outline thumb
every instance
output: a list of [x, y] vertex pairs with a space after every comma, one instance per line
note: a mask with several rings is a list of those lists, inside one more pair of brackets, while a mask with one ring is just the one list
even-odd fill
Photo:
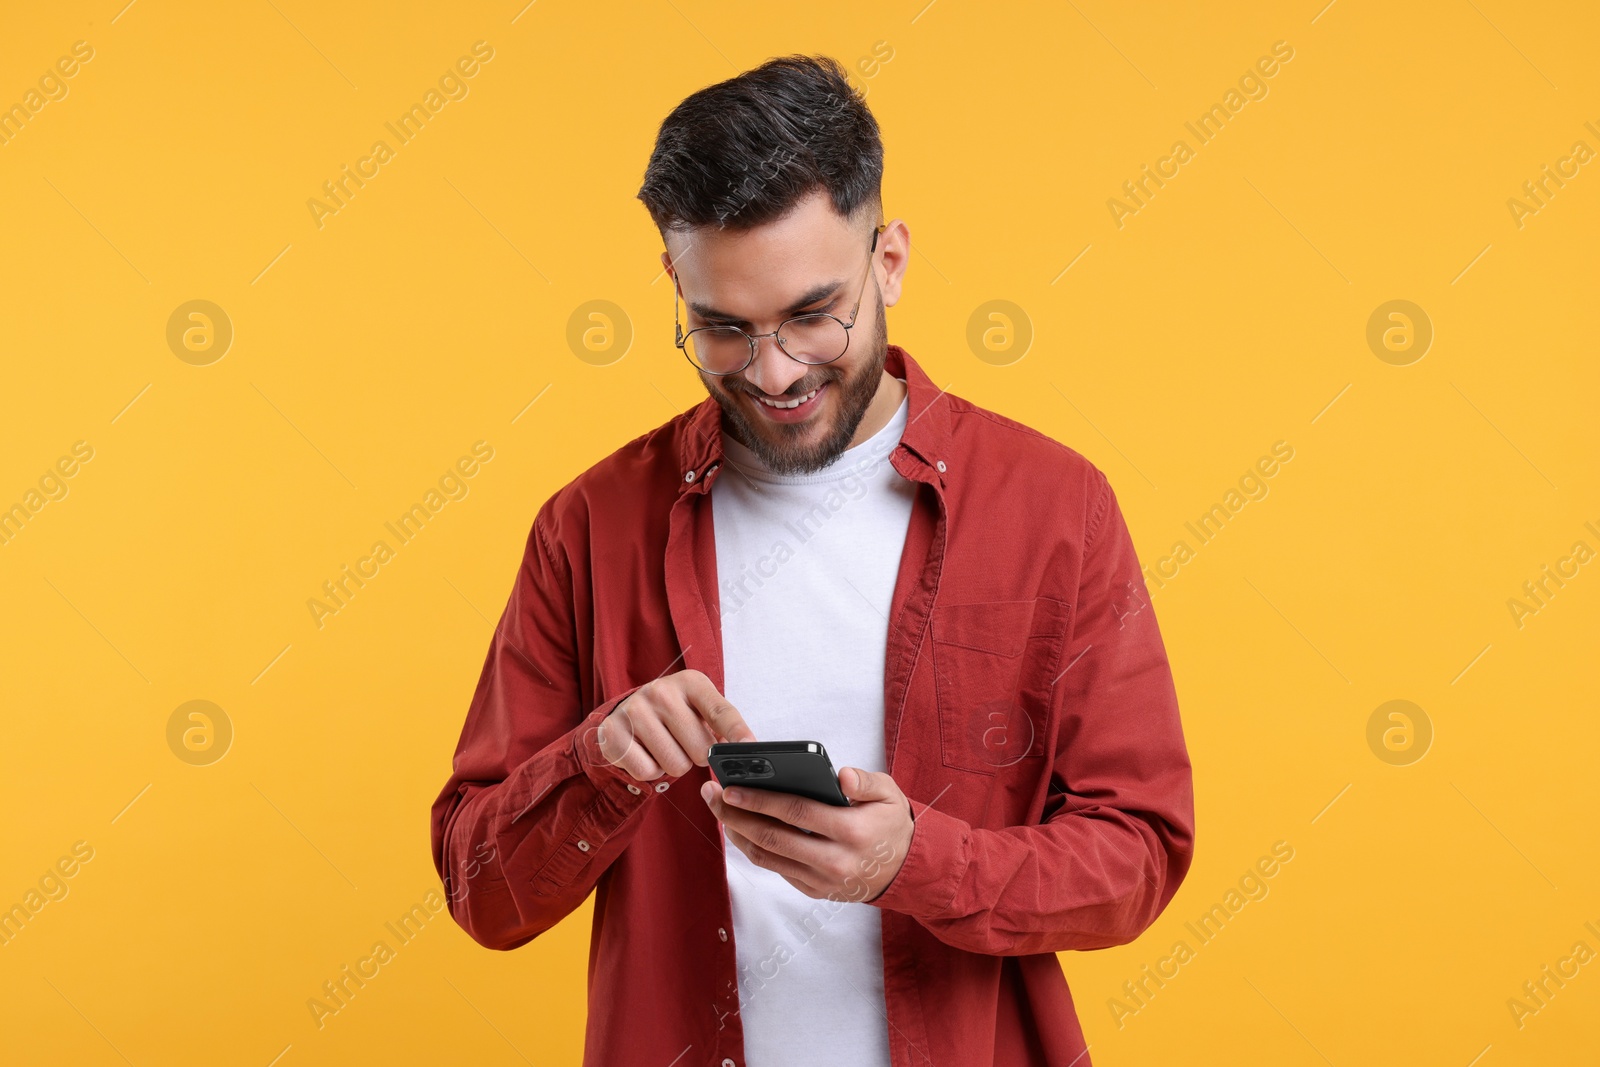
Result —
[[847, 766], [839, 775], [840, 786], [847, 797], [852, 800], [873, 801], [889, 801], [895, 799], [899, 792], [898, 787], [887, 773], [869, 771]]

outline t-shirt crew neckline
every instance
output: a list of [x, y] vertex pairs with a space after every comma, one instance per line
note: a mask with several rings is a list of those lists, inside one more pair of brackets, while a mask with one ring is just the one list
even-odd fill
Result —
[[[870, 438], [844, 451], [829, 465], [821, 470], [806, 474], [780, 474], [772, 471], [747, 447], [723, 430], [721, 435], [725, 459], [749, 476], [764, 482], [788, 485], [806, 485], [838, 481], [861, 472], [859, 467], [887, 454], [901, 438], [908, 420], [909, 396], [907, 392], [888, 422]], [[906, 379], [897, 378], [903, 385]]]

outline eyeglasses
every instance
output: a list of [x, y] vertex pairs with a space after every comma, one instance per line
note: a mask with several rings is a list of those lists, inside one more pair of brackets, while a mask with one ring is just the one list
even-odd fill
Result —
[[873, 231], [866, 271], [849, 323], [825, 312], [806, 313], [786, 319], [774, 332], [752, 335], [734, 326], [709, 326], [683, 331], [678, 316], [678, 287], [674, 281], [675, 344], [698, 369], [718, 376], [740, 373], [754, 361], [760, 337], [773, 336], [784, 353], [802, 364], [817, 365], [833, 362], [844, 354], [863, 299], [878, 235], [886, 230], [887, 223], [879, 223]]

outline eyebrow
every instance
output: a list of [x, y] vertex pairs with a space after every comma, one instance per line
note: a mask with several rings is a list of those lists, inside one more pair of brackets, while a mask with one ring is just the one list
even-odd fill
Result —
[[[845, 285], [844, 281], [819, 283], [782, 311], [782, 315], [786, 318], [792, 316], [817, 303], [831, 296], [837, 296], [840, 289]], [[692, 310], [703, 319], [716, 321], [720, 324], [743, 326], [752, 325], [749, 321], [730, 314], [721, 312], [707, 304], [690, 300], [689, 305]]]

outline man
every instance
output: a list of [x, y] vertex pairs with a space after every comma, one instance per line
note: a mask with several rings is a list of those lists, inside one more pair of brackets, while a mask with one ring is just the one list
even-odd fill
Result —
[[[625, 445], [556, 492], [537, 512], [510, 599], [492, 640], [447, 783], [432, 810], [433, 851], [456, 920], [483, 946], [511, 950], [548, 930], [595, 892], [585, 1064], [884, 1065], [1090, 1064], [1056, 952], [1124, 944], [1146, 929], [1174, 895], [1193, 858], [1192, 782], [1169, 667], [1127, 528], [1107, 479], [1081, 455], [1029, 428], [938, 389], [904, 349], [888, 343], [884, 309], [898, 302], [910, 251], [906, 223], [881, 220], [882, 149], [876, 122], [833, 61], [793, 55], [691, 95], [663, 122], [640, 195], [660, 230], [680, 312], [677, 341], [709, 392], [708, 400]], [[751, 789], [722, 792], [706, 768], [714, 741], [819, 740], [833, 756], [848, 808]]]

